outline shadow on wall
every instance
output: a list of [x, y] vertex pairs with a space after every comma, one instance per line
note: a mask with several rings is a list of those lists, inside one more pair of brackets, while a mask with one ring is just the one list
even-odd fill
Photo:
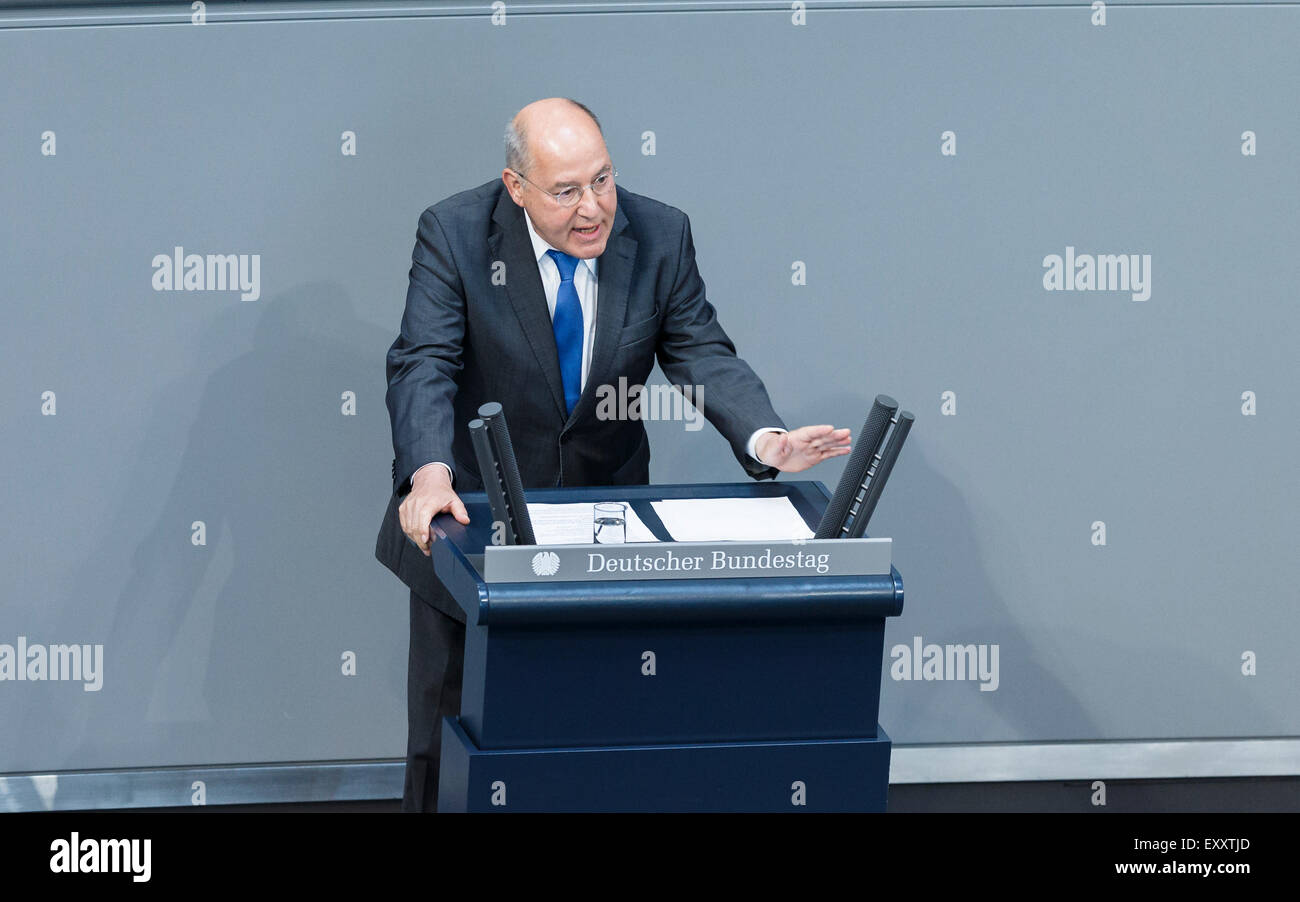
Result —
[[[1267, 723], [1271, 715], [1244, 683], [1220, 680], [1205, 694], [1187, 687], [1189, 672], [1212, 673], [1224, 666], [1199, 653], [1172, 625], [1167, 635], [1133, 634], [1121, 626], [1079, 615], [1093, 599], [1133, 593], [1134, 604], [1150, 604], [1117, 580], [1106, 578], [1110, 567], [1099, 558], [1094, 579], [1064, 581], [1051, 562], [1034, 558], [1034, 539], [1006, 508], [983, 504], [977, 512], [959, 484], [976, 485], [977, 473], [947, 474], [933, 462], [919, 425], [914, 429], [872, 521], [873, 532], [895, 538], [895, 561], [905, 581], [906, 601], [903, 616], [887, 621], [880, 721], [898, 744], [946, 743], [1090, 741], [1141, 741], [1189, 738], [1178, 729], [1190, 709], [1246, 711], [1255, 722]], [[981, 692], [979, 680], [892, 680], [891, 648], [914, 645], [918, 635], [924, 645], [998, 645], [998, 688]], [[990, 575], [983, 562], [993, 560], [1004, 575], [1000, 585]], [[1064, 485], [1071, 475], [1062, 471], [1057, 477]], [[1232, 736], [1210, 729], [1204, 736]], [[1088, 542], [1087, 531], [1080, 531], [1078, 542]]]
[[[1017, 553], [1019, 541], [1011, 524], [997, 537], [980, 536], [969, 504], [952, 479], [937, 468], [927, 449], [922, 425], [918, 419], [872, 520], [872, 533], [894, 537], [896, 565], [903, 575], [906, 597], [903, 615], [887, 622], [882, 678], [881, 721], [896, 743], [1045, 741], [1051, 739], [1096, 739], [1099, 727], [1075, 693], [1050, 667], [1048, 650], [1036, 647], [1026, 635], [1002, 591], [994, 583], [985, 566], [991, 541], [999, 546], [997, 560], [1020, 560], [1013, 572], [1028, 575], [1027, 565]], [[957, 655], [946, 655], [949, 646], [975, 646], [977, 664], [989, 664], [985, 670], [962, 674]], [[925, 679], [928, 652], [927, 645], [946, 649], [939, 679]], [[1054, 735], [1046, 735], [1044, 725], [1052, 725]], [[916, 656], [917, 636], [922, 653]]]
[[[152, 416], [130, 462], [119, 510], [106, 512], [101, 542], [83, 560], [72, 587], [78, 598], [103, 592], [96, 576], [103, 562], [130, 555], [130, 577], [111, 607], [112, 624], [104, 647], [104, 686], [59, 714], [62, 754], [50, 769], [71, 769], [401, 756], [403, 750], [407, 611], [404, 591], [373, 558], [374, 538], [391, 488], [390, 433], [384, 399], [384, 354], [393, 336], [356, 318], [350, 299], [337, 285], [315, 283], [263, 300], [256, 312], [236, 305], [218, 317], [202, 338], [192, 374], [159, 390]], [[205, 364], [248, 342], [249, 314], [256, 316], [250, 351], [210, 371]], [[342, 676], [343, 652], [356, 653], [358, 677]], [[343, 392], [355, 392], [355, 416], [343, 415]], [[185, 443], [180, 462], [158, 448]], [[35, 727], [49, 712], [29, 710]], [[142, 535], [124, 532], [139, 522]], [[65, 635], [82, 631], [69, 621]], [[190, 423], [187, 439], [176, 435]]]

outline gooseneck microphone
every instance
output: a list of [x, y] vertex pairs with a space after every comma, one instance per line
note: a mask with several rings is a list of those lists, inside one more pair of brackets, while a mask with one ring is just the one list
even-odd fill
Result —
[[499, 402], [488, 402], [479, 407], [478, 418], [471, 420], [468, 426], [493, 519], [504, 525], [506, 544], [536, 545], [535, 538], [528, 512], [521, 480], [502, 406]]
[[[865, 421], [857, 443], [815, 534], [815, 539], [848, 538], [862, 537], [914, 420], [913, 413], [898, 410], [899, 404], [892, 398], [882, 393], [876, 397]], [[879, 449], [888, 431], [890, 436], [882, 454]]]

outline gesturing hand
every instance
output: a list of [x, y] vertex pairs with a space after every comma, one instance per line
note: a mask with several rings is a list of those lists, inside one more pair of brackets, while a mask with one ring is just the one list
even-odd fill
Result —
[[422, 551], [426, 556], [430, 556], [430, 523], [434, 516], [449, 510], [461, 524], [468, 525], [470, 521], [465, 507], [453, 489], [447, 472], [442, 466], [429, 466], [418, 471], [412, 481], [412, 489], [399, 506], [399, 518], [402, 530]]
[[802, 427], [785, 433], [766, 433], [759, 439], [756, 449], [761, 461], [784, 472], [800, 472], [826, 459], [850, 453], [850, 428], [837, 429], [830, 425], [814, 425]]

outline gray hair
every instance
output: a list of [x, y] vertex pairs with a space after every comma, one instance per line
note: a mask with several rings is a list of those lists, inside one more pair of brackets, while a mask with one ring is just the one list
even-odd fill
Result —
[[[516, 126], [516, 116], [512, 118], [506, 125], [504, 142], [507, 168], [526, 174], [532, 169], [533, 161], [528, 144], [526, 130], [522, 125]], [[603, 139], [603, 130], [597, 117], [587, 106], [571, 98], [563, 98], [568, 102], [588, 115], [592, 119]]]

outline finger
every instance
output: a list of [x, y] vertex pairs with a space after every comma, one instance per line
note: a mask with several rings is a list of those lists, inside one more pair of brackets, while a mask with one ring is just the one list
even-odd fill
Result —
[[827, 448], [820, 451], [811, 457], [810, 461], [810, 465], [835, 457], [849, 453], [849, 449], [840, 447], [834, 448]]
[[412, 524], [415, 522], [414, 519], [405, 534], [411, 542], [424, 551], [427, 547], [427, 542], [422, 539], [419, 529]]
[[805, 444], [822, 436], [829, 427], [819, 426], [806, 426], [789, 431], [782, 437], [793, 442], [800, 444]]
[[849, 446], [847, 435], [831, 434], [810, 442], [810, 447], [818, 452], [836, 449]]
[[410, 517], [410, 512], [409, 495], [408, 500], [404, 500], [398, 509], [399, 517], [399, 522], [403, 533], [409, 537], [411, 536]]
[[457, 521], [464, 525], [468, 525], [470, 521], [467, 511], [462, 501], [456, 496], [451, 504], [451, 510]]

